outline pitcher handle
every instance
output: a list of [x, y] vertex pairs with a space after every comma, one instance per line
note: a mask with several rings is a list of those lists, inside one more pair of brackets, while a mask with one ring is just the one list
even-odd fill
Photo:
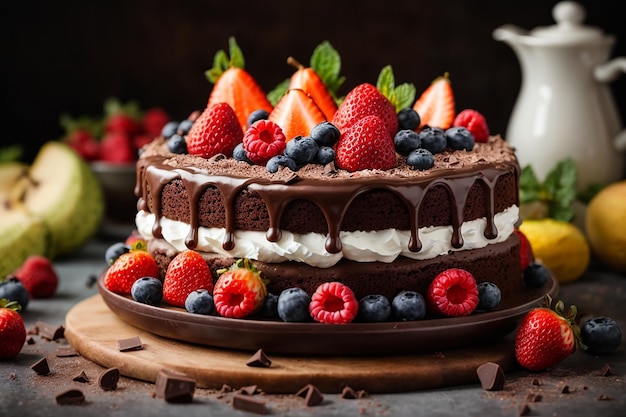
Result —
[[617, 57], [603, 64], [599, 65], [594, 68], [594, 76], [597, 81], [602, 82], [610, 82], [618, 78], [619, 75], [626, 72], [626, 57]]

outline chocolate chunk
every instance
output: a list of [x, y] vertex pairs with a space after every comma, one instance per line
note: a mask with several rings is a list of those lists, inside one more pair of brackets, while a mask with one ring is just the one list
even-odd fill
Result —
[[570, 388], [568, 385], [564, 385], [561, 390], [561, 393], [566, 394], [572, 393], [576, 391], [576, 389], [574, 388]]
[[86, 287], [89, 288], [93, 287], [96, 283], [97, 282], [97, 278], [95, 275], [91, 275], [87, 277], [85, 284]]
[[233, 407], [238, 410], [259, 414], [267, 414], [266, 403], [264, 400], [260, 399], [247, 395], [235, 394], [233, 398]]
[[102, 372], [99, 376], [98, 380], [98, 384], [103, 390], [108, 391], [115, 390], [120, 377], [120, 372], [118, 368], [109, 368]]
[[256, 393], [257, 389], [257, 385], [249, 385], [251, 386], [242, 387], [239, 389], [239, 393], [245, 395], [253, 395]]
[[155, 383], [157, 397], [164, 399], [166, 402], [177, 403], [188, 403], [192, 402], [196, 384], [194, 379], [182, 373], [166, 370], [159, 370]]
[[79, 390], [75, 389], [71, 389], [61, 393], [56, 396], [56, 400], [57, 404], [62, 405], [76, 405], [81, 404], [85, 402], [85, 397], [83, 393]]
[[504, 373], [499, 365], [495, 363], [491, 362], [487, 362], [477, 368], [477, 373], [483, 389], [490, 391], [495, 391], [502, 390], [504, 386], [505, 378]]
[[225, 393], [232, 392], [233, 390], [233, 388], [231, 386], [227, 384], [223, 384], [220, 390], [220, 393]]
[[347, 386], [345, 386], [342, 390], [341, 394], [341, 398], [344, 399], [354, 399], [358, 398], [357, 394], [351, 387]]
[[81, 371], [80, 374], [79, 374], [73, 378], [73, 382], [74, 381], [82, 383], [88, 383], [90, 380], [84, 371]]
[[530, 414], [531, 410], [528, 404], [523, 404], [519, 407], [518, 411], [518, 415], [521, 416], [525, 416]]
[[296, 394], [296, 396], [301, 397], [305, 399], [305, 404], [308, 406], [314, 406], [318, 405], [322, 402], [324, 398], [322, 394], [317, 387], [311, 384], [307, 384], [307, 385], [299, 390]]
[[600, 376], [609, 376], [613, 374], [609, 365], [605, 363], [601, 370], [600, 371]]
[[35, 344], [35, 342], [34, 338], [30, 337], [28, 339], [27, 337], [26, 343], [29, 345]]
[[56, 354], [57, 357], [65, 357], [78, 356], [78, 352], [69, 345], [61, 345], [57, 347]]
[[536, 378], [535, 377], [532, 381], [532, 385], [539, 386], [541, 385], [541, 382]]
[[135, 336], [130, 338], [118, 340], [118, 349], [122, 352], [129, 351], [142, 350], [143, 346], [142, 342], [139, 336]]
[[608, 401], [613, 400], [613, 398], [604, 394], [602, 394], [598, 396], [597, 400], [600, 401]]
[[526, 400], [529, 402], [541, 402], [543, 398], [541, 394], [531, 393], [530, 392], [527, 396]]
[[270, 367], [272, 362], [271, 361], [266, 355], [262, 349], [259, 349], [254, 355], [249, 358], [246, 364], [247, 366], [254, 367]]
[[50, 371], [48, 362], [46, 358], [44, 357], [39, 360], [32, 365], [31, 364], [31, 369], [32, 369], [39, 375], [45, 375], [43, 376], [50, 374]]
[[58, 326], [53, 326], [50, 324], [43, 322], [39, 321], [35, 324], [38, 330], [38, 333], [41, 337], [51, 341], [55, 341], [64, 337], [64, 328], [62, 325]]

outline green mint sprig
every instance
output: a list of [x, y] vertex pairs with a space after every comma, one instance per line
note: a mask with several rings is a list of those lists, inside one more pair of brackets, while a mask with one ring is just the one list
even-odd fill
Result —
[[245, 61], [242, 50], [241, 50], [236, 41], [235, 37], [229, 37], [229, 51], [228, 55], [224, 50], [217, 51], [214, 57], [213, 66], [210, 70], [205, 71], [205, 75], [211, 83], [215, 84], [217, 81], [225, 71], [232, 67], [244, 69], [245, 67]]
[[404, 83], [397, 86], [395, 84], [395, 79], [391, 65], [386, 65], [381, 71], [378, 78], [376, 86], [379, 91], [394, 105], [397, 114], [401, 110], [413, 104], [416, 94], [416, 89], [414, 85], [409, 83]]
[[548, 217], [558, 220], [568, 222], [572, 220], [574, 216], [574, 211], [572, 205], [577, 197], [577, 170], [575, 161], [571, 158], [567, 158], [558, 162], [554, 168], [549, 172], [543, 182], [539, 182], [530, 164], [525, 166], [522, 170], [520, 177], [520, 186], [519, 195], [521, 204], [536, 202], [538, 201], [546, 205], [548, 209]]

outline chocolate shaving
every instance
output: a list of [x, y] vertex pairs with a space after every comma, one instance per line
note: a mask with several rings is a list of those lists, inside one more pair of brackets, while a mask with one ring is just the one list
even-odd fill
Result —
[[532, 381], [532, 385], [539, 386], [541, 385], [541, 382], [536, 378], [535, 377]]
[[600, 376], [608, 376], [612, 375], [612, 371], [609, 365], [605, 363], [601, 370], [600, 371]]
[[219, 161], [227, 158], [227, 156], [221, 153], [219, 153], [213, 156], [208, 159], [209, 162], [217, 162]]
[[225, 393], [232, 392], [233, 390], [233, 389], [230, 385], [224, 384], [223, 384], [220, 390], [220, 393]]
[[168, 370], [159, 370], [155, 383], [156, 391], [156, 396], [163, 399], [167, 402], [174, 403], [192, 403], [196, 384], [194, 379], [182, 373]]
[[135, 336], [130, 338], [118, 340], [118, 348], [120, 352], [133, 351], [139, 350], [143, 349], [143, 345], [141, 340], [139, 336]]
[[613, 400], [613, 398], [609, 396], [602, 394], [598, 396], [597, 400], [600, 401], [604, 401]]
[[572, 393], [576, 391], [576, 389], [574, 388], [570, 388], [568, 385], [564, 385], [561, 390], [561, 393], [566, 394]]
[[99, 376], [98, 380], [98, 384], [103, 390], [107, 391], [111, 391], [116, 389], [120, 376], [120, 372], [118, 368], [109, 368], [102, 372]]
[[35, 371], [38, 375], [42, 375], [44, 376], [50, 374], [49, 364], [48, 363], [47, 358], [43, 357], [32, 365], [31, 364], [31, 369]]
[[246, 395], [239, 394], [235, 394], [233, 398], [233, 407], [239, 410], [259, 414], [267, 414], [266, 402], [260, 399]]
[[349, 386], [345, 386], [342, 390], [341, 395], [340, 397], [343, 399], [355, 399], [358, 397], [356, 392], [350, 387]]
[[38, 330], [38, 333], [41, 337], [50, 341], [54, 341], [60, 339], [64, 337], [64, 328], [62, 325], [56, 326], [56, 327], [44, 322], [39, 321], [35, 324]]
[[56, 400], [57, 404], [62, 405], [76, 405], [81, 404], [85, 402], [85, 397], [82, 391], [75, 389], [71, 389], [61, 393], [56, 396]]
[[270, 367], [272, 362], [271, 361], [266, 355], [262, 349], [259, 349], [254, 355], [249, 358], [246, 364], [247, 366], [254, 367]]
[[59, 357], [67, 357], [78, 356], [78, 352], [69, 345], [61, 345], [57, 347], [56, 352], [56, 356]]
[[73, 381], [83, 383], [88, 383], [90, 380], [84, 371], [81, 371], [80, 374], [79, 374], [73, 378]]
[[502, 390], [504, 386], [505, 378], [504, 373], [501, 367], [496, 363], [490, 362], [480, 365], [477, 369], [477, 374], [481, 383], [482, 388], [489, 391], [497, 391]]
[[304, 398], [306, 406], [314, 406], [318, 405], [323, 402], [324, 397], [317, 387], [311, 384], [307, 384], [307, 385], [300, 389], [296, 394], [296, 396]]
[[85, 285], [87, 288], [91, 288], [95, 285], [97, 281], [97, 277], [94, 275], [89, 275], [86, 280]]

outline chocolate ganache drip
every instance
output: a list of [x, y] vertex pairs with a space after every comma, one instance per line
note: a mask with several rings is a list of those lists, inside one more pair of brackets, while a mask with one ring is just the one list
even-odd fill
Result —
[[[265, 235], [268, 241], [278, 241], [281, 237], [281, 219], [288, 205], [295, 200], [307, 200], [322, 210], [327, 226], [326, 250], [330, 253], [339, 253], [342, 249], [340, 235], [344, 218], [352, 202], [361, 194], [378, 189], [389, 191], [398, 197], [406, 207], [409, 216], [410, 232], [409, 251], [418, 252], [423, 248], [418, 234], [421, 205], [428, 191], [441, 186], [449, 196], [452, 231], [451, 246], [458, 249], [463, 246], [461, 227], [464, 221], [464, 212], [471, 189], [479, 182], [488, 190], [485, 236], [488, 240], [495, 238], [498, 232], [494, 222], [496, 211], [496, 185], [502, 176], [513, 176], [516, 188], [519, 175], [519, 167], [514, 157], [492, 163], [471, 164], [434, 170], [427, 175], [402, 176], [398, 175], [356, 175], [346, 178], [318, 179], [310, 176], [302, 177], [296, 176], [274, 179], [270, 176], [258, 176], [242, 177], [214, 172], [195, 166], [175, 166], [166, 155], [153, 155], [140, 159], [137, 168], [137, 182], [135, 193], [139, 197], [138, 209], [151, 212], [156, 216], [152, 232], [155, 237], [162, 238], [161, 221], [163, 217], [162, 194], [165, 186], [175, 180], [182, 181], [188, 201], [190, 229], [185, 243], [188, 248], [194, 249], [198, 243], [198, 229], [200, 225], [200, 198], [209, 187], [217, 188], [223, 199], [225, 236], [221, 246], [226, 250], [232, 250], [236, 244], [234, 236], [236, 199], [244, 190], [256, 192], [263, 200], [269, 216], [269, 227]], [[514, 203], [519, 204], [517, 193]]]

